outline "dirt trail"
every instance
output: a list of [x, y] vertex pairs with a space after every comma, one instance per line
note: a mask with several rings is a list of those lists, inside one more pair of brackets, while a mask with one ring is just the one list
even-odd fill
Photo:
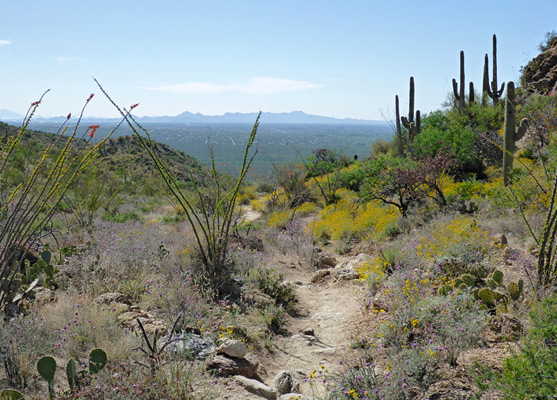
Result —
[[[315, 380], [312, 388], [308, 382], [302, 382], [303, 376], [308, 377], [313, 370], [327, 370], [331, 373], [337, 371], [341, 368], [340, 360], [346, 360], [347, 352], [354, 341], [354, 334], [356, 325], [361, 318], [361, 297], [359, 293], [362, 287], [353, 280], [340, 280], [329, 275], [324, 281], [317, 283], [311, 283], [312, 275], [317, 271], [306, 269], [290, 269], [290, 271], [284, 271], [286, 280], [293, 282], [298, 300], [299, 315], [292, 320], [288, 327], [288, 335], [276, 337], [273, 341], [274, 349], [274, 354], [262, 360], [261, 364], [266, 374], [265, 380], [268, 384], [279, 370], [301, 371], [301, 393], [310, 396], [317, 391], [323, 392], [322, 384]], [[336, 261], [341, 262], [348, 258], [344, 258]], [[303, 334], [313, 331], [313, 334]]]

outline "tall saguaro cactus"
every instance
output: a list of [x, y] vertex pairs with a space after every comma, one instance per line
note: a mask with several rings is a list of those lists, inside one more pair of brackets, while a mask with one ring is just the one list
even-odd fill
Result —
[[528, 125], [528, 121], [526, 118], [522, 119], [518, 128], [516, 128], [516, 114], [515, 91], [514, 82], [510, 81], [507, 84], [507, 93], [505, 103], [504, 136], [503, 174], [504, 184], [506, 187], [510, 182], [514, 154], [516, 150], [516, 142], [524, 136]]
[[419, 109], [416, 111], [415, 120], [414, 117], [414, 101], [415, 97], [414, 78], [410, 76], [409, 102], [409, 111], [408, 118], [404, 117], [404, 116], [400, 118], [402, 124], [408, 131], [408, 136], [407, 143], [410, 147], [415, 137], [420, 133], [421, 127], [421, 117]]
[[402, 133], [400, 118], [399, 103], [399, 98], [397, 94], [395, 97], [395, 102], [396, 124], [396, 130], [397, 142], [398, 154], [401, 158], [402, 157], [404, 153], [404, 144], [403, 140]]
[[453, 86], [453, 90], [455, 98], [458, 103], [458, 107], [461, 111], [465, 106], [465, 82], [464, 51], [460, 51], [460, 86], [454, 77], [452, 81]]
[[493, 71], [492, 69], [493, 80], [489, 83], [488, 58], [488, 54], [485, 55], [484, 66], [484, 78], [483, 91], [492, 99], [494, 104], [497, 104], [499, 99], [504, 91], [505, 83], [502, 84], [500, 89], [498, 89], [497, 74], [497, 41], [495, 33], [493, 36]]
[[[465, 93], [465, 62], [464, 51], [460, 51], [460, 73], [459, 84], [454, 77], [452, 81], [453, 87], [453, 91], [457, 104], [459, 110], [463, 110], [466, 106]], [[470, 104], [474, 102], [474, 87], [473, 82], [470, 82], [469, 87], [469, 102]]]

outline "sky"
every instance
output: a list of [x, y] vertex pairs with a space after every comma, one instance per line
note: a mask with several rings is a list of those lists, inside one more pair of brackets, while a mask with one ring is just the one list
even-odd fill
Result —
[[346, 118], [382, 120], [393, 116], [395, 94], [400, 96], [402, 113], [408, 109], [408, 83], [411, 75], [415, 80], [417, 109], [428, 112], [438, 109], [452, 89], [451, 80], [459, 77], [459, 52], [465, 51], [466, 79], [481, 88], [484, 54], [492, 52], [492, 34], [498, 35], [498, 81], [520, 80], [520, 68], [539, 53], [537, 47], [546, 32], [557, 29], [557, 0], [475, 0], [458, 2], [447, 0], [341, 0], [156, 0], [76, 0], [0, 0], [2, 15], [0, 27], [0, 108], [23, 114], [45, 90], [50, 89], [38, 111], [41, 116], [56, 116], [79, 113], [90, 93], [96, 94], [84, 113], [89, 116], [116, 117], [117, 112], [96, 86], [93, 77], [97, 79], [119, 105], [126, 107], [140, 102], [134, 113], [141, 116], [177, 115], [185, 111], [215, 116], [228, 112], [287, 112], [300, 110], [310, 114]]

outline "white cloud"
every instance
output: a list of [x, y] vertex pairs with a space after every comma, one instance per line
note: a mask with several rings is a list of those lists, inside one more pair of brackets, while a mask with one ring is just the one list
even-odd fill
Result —
[[11, 41], [7, 40], [0, 40], [0, 46], [6, 46], [11, 45]]
[[174, 93], [215, 94], [225, 92], [239, 92], [257, 95], [264, 95], [282, 92], [303, 91], [322, 87], [322, 85], [304, 81], [263, 77], [256, 77], [243, 82], [227, 84], [219, 84], [204, 82], [191, 82], [173, 85], [154, 87], [145, 87], [142, 89], [157, 91], [162, 91]]

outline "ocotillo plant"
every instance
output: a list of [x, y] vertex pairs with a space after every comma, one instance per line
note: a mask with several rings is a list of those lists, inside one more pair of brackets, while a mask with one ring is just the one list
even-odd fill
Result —
[[421, 129], [421, 118], [419, 109], [416, 111], [415, 120], [414, 119], [414, 103], [415, 95], [414, 78], [410, 76], [409, 102], [409, 111], [408, 118], [404, 117], [403, 115], [400, 119], [403, 125], [408, 131], [407, 145], [410, 147], [414, 140], [415, 136], [419, 134]]
[[483, 91], [492, 99], [494, 104], [498, 104], [498, 99], [502, 96], [503, 90], [504, 92], [505, 83], [502, 84], [500, 89], [498, 89], [497, 76], [497, 41], [495, 33], [493, 36], [493, 80], [489, 83], [488, 60], [488, 54], [485, 55], [484, 68], [484, 76]]
[[522, 119], [518, 128], [516, 128], [516, 115], [515, 92], [514, 82], [510, 81], [507, 84], [507, 93], [505, 103], [504, 136], [503, 174], [504, 184], [506, 187], [510, 181], [512, 169], [514, 154], [516, 150], [516, 141], [520, 140], [524, 135], [526, 131], [528, 123], [527, 119]]

